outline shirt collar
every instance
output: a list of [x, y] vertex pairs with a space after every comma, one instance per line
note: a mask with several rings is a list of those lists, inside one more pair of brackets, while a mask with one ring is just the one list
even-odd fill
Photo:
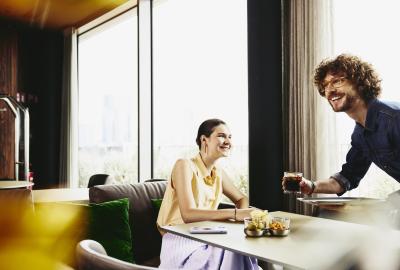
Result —
[[[199, 169], [199, 170], [203, 177], [209, 176], [210, 174], [205, 165], [201, 157], [201, 156], [199, 152], [193, 159], [194, 162]], [[212, 169], [214, 170], [215, 169], [215, 165]]]
[[376, 124], [377, 114], [380, 106], [380, 101], [376, 99], [374, 99], [370, 101], [368, 105], [367, 113], [365, 125], [365, 129], [370, 130], [368, 131], [373, 131], [376, 129], [377, 123]]

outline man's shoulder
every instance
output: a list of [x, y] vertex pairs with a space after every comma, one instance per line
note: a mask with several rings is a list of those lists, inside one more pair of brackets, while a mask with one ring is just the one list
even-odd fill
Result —
[[382, 114], [391, 117], [400, 117], [400, 102], [394, 101], [381, 100], [377, 100], [375, 105], [374, 108], [377, 112], [378, 114]]
[[[377, 130], [386, 129], [387, 126], [391, 126], [394, 121], [400, 121], [400, 102], [374, 99], [368, 105], [368, 110], [365, 124], [365, 128], [372, 131]], [[360, 125], [356, 125], [354, 133], [361, 133], [365, 130]]]

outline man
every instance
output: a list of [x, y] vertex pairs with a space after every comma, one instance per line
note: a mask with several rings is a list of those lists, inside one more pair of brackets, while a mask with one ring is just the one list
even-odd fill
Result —
[[400, 103], [390, 102], [384, 102], [377, 99], [381, 92], [380, 79], [371, 65], [354, 56], [348, 55], [340, 55], [335, 59], [321, 62], [315, 71], [314, 82], [321, 96], [325, 97], [335, 112], [344, 112], [356, 122], [351, 138], [351, 147], [346, 157], [346, 163], [342, 165], [342, 170], [325, 180], [311, 181], [303, 178], [300, 182], [301, 192], [305, 194], [320, 193], [336, 193], [340, 195], [349, 190], [356, 188], [368, 170], [372, 162], [400, 183]]

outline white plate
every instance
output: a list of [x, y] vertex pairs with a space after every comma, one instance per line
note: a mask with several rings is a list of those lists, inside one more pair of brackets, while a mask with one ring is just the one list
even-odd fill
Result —
[[298, 198], [299, 201], [303, 201], [303, 202], [321, 205], [322, 204], [331, 204], [329, 205], [337, 204], [342, 205], [348, 203], [363, 203], [361, 204], [368, 203], [372, 203], [383, 202], [384, 200], [377, 199], [373, 198], [357, 197], [322, 197], [320, 198]]

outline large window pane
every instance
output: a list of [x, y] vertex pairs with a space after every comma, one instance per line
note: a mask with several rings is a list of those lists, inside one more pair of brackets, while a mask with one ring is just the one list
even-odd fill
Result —
[[90, 175], [102, 173], [113, 175], [119, 183], [137, 182], [138, 174], [137, 166], [138, 148], [137, 142], [138, 126], [137, 121], [138, 117], [137, 62], [137, 15], [135, 9], [127, 13], [79, 36], [78, 45], [79, 107], [79, 186], [86, 186]]
[[[398, 64], [400, 60], [400, 41], [395, 33], [399, 32], [397, 27], [400, 23], [400, 17], [397, 15], [400, 5], [397, 1], [385, 0], [380, 1], [372, 0], [334, 0], [334, 31], [335, 29], [334, 44], [335, 54], [346, 53], [350, 53], [358, 56], [374, 65], [383, 80], [382, 83], [382, 99], [393, 100], [400, 101], [400, 95], [398, 89]], [[376, 166], [372, 165], [367, 174], [361, 182], [358, 188], [348, 192], [343, 196], [365, 196], [370, 197], [385, 198], [387, 194], [400, 188], [400, 184]], [[337, 128], [341, 130], [339, 139], [342, 159], [344, 163], [346, 154], [350, 147], [350, 137], [354, 127], [354, 121], [344, 114], [337, 114]], [[355, 12], [362, 7], [363, 12]]]
[[173, 164], [179, 158], [192, 157], [198, 150], [195, 140], [197, 129], [201, 122], [209, 118], [219, 118], [226, 121], [232, 132], [234, 148], [231, 157], [223, 162], [232, 175], [237, 185], [247, 193], [248, 165], [248, 128], [247, 77], [247, 0], [169, 0], [156, 2], [153, 11], [153, 85], [154, 124], [153, 137], [154, 177], [169, 178]]

